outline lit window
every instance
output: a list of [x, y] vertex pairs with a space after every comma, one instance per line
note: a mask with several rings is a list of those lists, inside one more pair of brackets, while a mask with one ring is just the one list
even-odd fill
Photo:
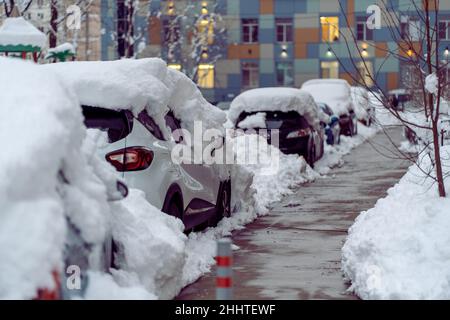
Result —
[[369, 88], [373, 86], [373, 66], [371, 62], [369, 61], [362, 62], [364, 61], [362, 61], [357, 64], [357, 66], [359, 82], [364, 84]]
[[293, 86], [294, 84], [294, 79], [293, 64], [289, 62], [283, 62], [281, 63], [277, 63], [276, 67], [277, 85], [282, 86]]
[[292, 20], [293, 19], [286, 18], [288, 19], [281, 18], [276, 20], [276, 21], [277, 42], [285, 43], [288, 42], [292, 42], [293, 25]]
[[243, 43], [254, 43], [258, 42], [258, 20], [256, 19], [242, 19], [242, 39]]
[[175, 6], [173, 1], [168, 1], [167, 4], [167, 15], [174, 15], [175, 13]]
[[214, 88], [214, 66], [209, 64], [201, 64], [198, 66], [197, 75], [197, 83], [199, 87], [204, 88]]
[[334, 79], [339, 78], [339, 63], [336, 61], [325, 61], [321, 62], [321, 71], [322, 78], [327, 79], [332, 78]]
[[204, 44], [213, 44], [214, 42], [214, 25], [213, 21], [206, 19], [201, 19], [198, 24], [197, 30], [201, 41]]
[[257, 63], [243, 63], [242, 66], [242, 86], [244, 89], [255, 88], [259, 86], [259, 68]]
[[208, 3], [205, 1], [203, 1], [202, 4], [201, 14], [203, 15], [207, 15], [208, 13], [208, 8], [207, 10]]
[[321, 28], [322, 32], [322, 42], [334, 42], [339, 40], [339, 18], [337, 17], [320, 17]]
[[168, 64], [168, 68], [174, 69], [178, 71], [182, 70], [181, 69], [181, 65], [179, 64]]

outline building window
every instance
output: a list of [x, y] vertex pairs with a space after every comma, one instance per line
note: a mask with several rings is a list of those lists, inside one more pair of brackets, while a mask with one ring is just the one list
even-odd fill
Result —
[[208, 13], [208, 3], [206, 1], [202, 1], [202, 2], [201, 6], [202, 4], [201, 13], [203, 15], [207, 15]]
[[163, 19], [163, 24], [164, 42], [167, 43], [177, 43], [180, 37], [180, 26], [177, 19], [165, 19], [164, 21]]
[[439, 23], [439, 39], [442, 40], [450, 40], [450, 20], [440, 20]]
[[320, 17], [321, 28], [322, 34], [322, 42], [334, 42], [339, 40], [339, 18], [337, 17]]
[[276, 19], [277, 42], [285, 43], [288, 42], [292, 42], [293, 26], [292, 19]]
[[413, 19], [407, 16], [401, 16], [400, 21], [400, 28], [401, 38], [405, 40], [416, 41], [420, 41], [421, 35], [421, 28], [420, 21], [417, 19]]
[[364, 61], [362, 61], [357, 64], [358, 76], [359, 82], [370, 88], [371, 87], [373, 86], [373, 67], [372, 62], [368, 61], [362, 62]]
[[197, 31], [199, 36], [200, 42], [205, 45], [208, 44], [210, 45], [214, 43], [214, 24], [212, 20], [206, 19], [201, 19], [198, 23], [197, 27]]
[[169, 1], [168, 0], [167, 5], [166, 11], [167, 15], [174, 15], [175, 13], [175, 8], [174, 1]]
[[373, 40], [373, 30], [369, 28], [368, 29], [366, 18], [364, 17], [365, 18], [358, 19], [356, 27], [357, 35], [357, 40], [360, 41], [369, 41]]
[[242, 39], [243, 43], [254, 43], [258, 42], [258, 20], [256, 19], [242, 19]]
[[168, 64], [167, 67], [178, 71], [181, 71], [181, 64]]
[[322, 62], [321, 63], [321, 74], [322, 78], [326, 79], [331, 78], [339, 78], [339, 63], [336, 61], [324, 61]]
[[43, 6], [43, 0], [38, 0], [37, 3], [39, 9], [41, 9]]
[[255, 88], [259, 86], [259, 68], [257, 63], [243, 63], [242, 66], [242, 87], [246, 89], [253, 88]]
[[281, 62], [276, 64], [276, 68], [277, 84], [279, 86], [293, 86], [294, 84], [294, 79], [293, 64], [289, 62]]
[[204, 88], [214, 88], [214, 65], [208, 64], [201, 64], [198, 66], [197, 75], [197, 83], [199, 87]]

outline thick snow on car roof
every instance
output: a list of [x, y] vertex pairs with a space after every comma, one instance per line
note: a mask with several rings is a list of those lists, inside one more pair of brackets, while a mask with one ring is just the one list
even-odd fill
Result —
[[348, 114], [351, 96], [350, 95], [350, 86], [346, 80], [340, 79], [316, 79], [307, 81], [303, 84], [302, 89], [310, 93], [314, 97], [315, 101], [324, 103], [328, 104], [335, 114], [339, 115]]
[[248, 113], [264, 111], [281, 111], [283, 112], [296, 111], [308, 121], [313, 127], [318, 128], [319, 124], [318, 108], [314, 101], [313, 97], [305, 91], [294, 88], [287, 88], [275, 87], [273, 88], [259, 88], [246, 91], [238, 96], [232, 101], [228, 115], [229, 119], [235, 124], [241, 113], [246, 112]]
[[168, 68], [163, 60], [156, 58], [147, 58], [145, 59], [126, 59], [114, 61], [74, 62], [57, 63], [41, 66], [55, 72], [73, 86], [81, 104], [118, 110], [130, 110], [136, 115], [145, 109], [161, 125], [163, 118], [169, 107], [181, 121], [183, 126], [192, 130], [194, 121], [201, 121], [204, 127], [221, 129], [226, 120], [226, 114], [206, 101], [197, 87], [190, 79], [181, 72]]

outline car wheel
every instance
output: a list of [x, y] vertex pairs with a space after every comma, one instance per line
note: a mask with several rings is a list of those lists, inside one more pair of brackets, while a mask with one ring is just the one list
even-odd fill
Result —
[[165, 212], [168, 214], [177, 218], [182, 219], [182, 213], [179, 205], [175, 200], [171, 200], [168, 207], [168, 212]]
[[315, 148], [313, 143], [308, 149], [307, 157], [306, 162], [311, 166], [309, 167], [314, 168], [315, 156]]
[[219, 194], [216, 206], [216, 215], [211, 219], [210, 220], [209, 226], [211, 227], [215, 227], [219, 223], [222, 218], [231, 216], [231, 183], [232, 182], [228, 181], [223, 183], [220, 189], [220, 194]]

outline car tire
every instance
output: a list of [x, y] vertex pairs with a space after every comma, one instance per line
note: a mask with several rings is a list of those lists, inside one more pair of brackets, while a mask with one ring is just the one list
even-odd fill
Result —
[[210, 219], [209, 226], [214, 228], [219, 223], [222, 218], [231, 216], [231, 182], [227, 181], [222, 183], [219, 193], [218, 198], [216, 205], [216, 213], [214, 217]]
[[307, 151], [307, 155], [306, 162], [311, 166], [309, 167], [314, 168], [315, 156], [315, 147], [313, 141], [309, 146]]
[[348, 125], [348, 129], [347, 127], [346, 132], [348, 135], [348, 136], [352, 137], [353, 136], [354, 128], [353, 121], [350, 121]]

